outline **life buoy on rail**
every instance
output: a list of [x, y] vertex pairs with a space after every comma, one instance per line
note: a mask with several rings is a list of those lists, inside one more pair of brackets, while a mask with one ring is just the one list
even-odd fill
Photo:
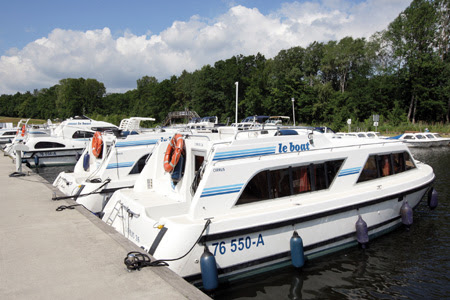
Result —
[[164, 158], [164, 170], [167, 172], [172, 172], [175, 167], [178, 163], [180, 159], [184, 146], [184, 142], [183, 138], [181, 134], [176, 134], [171, 140], [168, 146], [167, 147], [166, 152]]
[[21, 136], [24, 137], [26, 131], [26, 127], [27, 126], [23, 125], [21, 131]]
[[101, 155], [103, 146], [103, 142], [101, 133], [97, 131], [94, 135], [92, 141], [92, 154], [97, 158]]

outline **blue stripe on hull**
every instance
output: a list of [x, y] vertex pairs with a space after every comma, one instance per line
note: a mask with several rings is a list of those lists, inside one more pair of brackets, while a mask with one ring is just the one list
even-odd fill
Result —
[[127, 162], [117, 163], [108, 164], [107, 168], [105, 169], [109, 169], [122, 168], [129, 167], [133, 166], [134, 162], [132, 160], [131, 162]]
[[362, 167], [354, 167], [356, 168], [352, 168], [341, 170], [341, 171], [338, 176], [338, 177], [350, 175], [357, 174], [360, 172], [361, 168]]
[[210, 188], [205, 188], [202, 193], [200, 197], [207, 197], [211, 196], [227, 194], [236, 193], [240, 191], [243, 185], [244, 184], [237, 184], [233, 185], [229, 185], [216, 187]]
[[115, 145], [116, 148], [121, 147], [129, 147], [136, 146], [153, 145], [155, 144], [160, 140], [154, 139], [150, 140], [143, 140], [135, 141], [121, 142], [117, 142]]
[[273, 146], [272, 147], [268, 147], [252, 149], [240, 150], [233, 151], [217, 152], [215, 155], [213, 160], [222, 160], [238, 158], [250, 157], [255, 156], [268, 155], [275, 154], [275, 150], [276, 148], [277, 147]]

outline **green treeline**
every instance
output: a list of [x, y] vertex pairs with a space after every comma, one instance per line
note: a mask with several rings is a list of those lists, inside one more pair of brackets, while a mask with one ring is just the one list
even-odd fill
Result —
[[295, 47], [281, 51], [271, 60], [260, 54], [245, 56], [240, 55], [205, 66], [191, 73], [186, 71], [160, 82], [152, 76], [145, 76], [137, 80], [137, 88], [124, 93], [107, 94], [104, 84], [94, 79], [63, 79], [55, 86], [31, 92], [0, 96], [0, 115], [12, 117], [29, 117], [45, 119], [64, 118], [82, 114], [98, 119], [105, 119], [118, 124], [122, 118], [133, 116], [150, 116], [161, 122], [169, 112], [187, 109], [196, 111], [200, 116], [217, 115], [223, 123], [229, 118], [234, 122], [236, 90], [234, 82], [239, 82], [239, 118], [254, 115], [281, 115], [292, 116], [292, 106], [291, 97], [295, 99], [296, 120], [304, 124], [316, 124], [327, 125], [336, 130], [346, 128], [346, 119], [370, 125], [372, 114], [379, 114], [383, 122], [396, 126], [403, 123], [413, 124], [421, 121], [429, 123], [450, 123], [450, 59], [449, 55], [450, 15], [450, 0], [415, 0], [384, 31], [376, 33], [369, 39], [346, 37], [339, 41], [315, 42], [305, 48]]

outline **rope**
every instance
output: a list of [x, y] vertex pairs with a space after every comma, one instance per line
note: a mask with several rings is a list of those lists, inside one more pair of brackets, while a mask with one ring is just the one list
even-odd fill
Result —
[[134, 251], [128, 253], [124, 260], [124, 264], [125, 264], [128, 270], [140, 270], [141, 268], [151, 266], [151, 267], [160, 266], [170, 266], [167, 262], [179, 260], [187, 256], [200, 241], [204, 233], [210, 224], [212, 219], [207, 219], [204, 227], [200, 235], [196, 241], [188, 251], [183, 255], [177, 258], [171, 259], [163, 259], [151, 261], [150, 257], [145, 253], [138, 252]]
[[26, 174], [22, 172], [14, 172], [10, 174], [9, 177], [19, 177], [26, 176]]
[[109, 178], [107, 178], [102, 185], [97, 188], [94, 190], [86, 194], [76, 195], [66, 196], [62, 196], [58, 197], [54, 196], [53, 195], [52, 200], [57, 201], [62, 200], [75, 198], [75, 200], [80, 197], [88, 196], [89, 195], [102, 193], [98, 191], [102, 188], [112, 180]]
[[56, 207], [56, 211], [61, 211], [67, 209], [74, 209], [76, 205], [77, 206], [80, 206], [80, 204], [74, 204], [72, 205], [67, 205], [69, 206], [63, 205], [62, 205], [57, 208]]

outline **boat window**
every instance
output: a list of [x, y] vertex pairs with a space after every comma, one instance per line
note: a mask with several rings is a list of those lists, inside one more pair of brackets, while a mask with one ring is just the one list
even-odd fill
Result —
[[344, 160], [336, 160], [322, 163], [312, 164], [304, 166], [290, 167], [274, 170], [265, 170], [258, 173], [248, 182], [236, 204], [237, 205], [245, 204], [269, 199], [273, 199], [283, 197], [314, 191], [326, 189], [330, 186], [337, 174]]
[[378, 178], [378, 174], [377, 169], [376, 160], [375, 156], [369, 156], [368, 160], [367, 160], [359, 178], [357, 182], [362, 182]]
[[273, 198], [275, 198], [287, 196], [291, 194], [289, 169], [283, 169], [281, 170], [275, 170], [270, 172], [271, 179], [270, 194], [271, 194]]
[[394, 173], [399, 173], [405, 171], [406, 169], [404, 157], [404, 153], [394, 153], [392, 154], [393, 160], [393, 165]]
[[253, 177], [250, 181], [246, 186], [243, 192], [238, 200], [236, 204], [237, 205], [255, 202], [270, 199], [269, 196], [268, 171], [262, 171]]
[[140, 174], [145, 166], [147, 160], [150, 155], [151, 157], [151, 154], [147, 154], [143, 156], [142, 156], [135, 164], [129, 174]]
[[344, 161], [345, 160], [336, 160], [332, 161], [328, 161], [325, 163], [327, 178], [328, 183], [327, 184], [327, 188], [329, 187], [334, 179], [338, 173]]
[[410, 153], [405, 152], [404, 154], [405, 166], [405, 170], [415, 169], [414, 168], [416, 167], [410, 155], [408, 154]]
[[378, 160], [379, 172], [380, 176], [383, 177], [393, 174], [390, 159], [390, 154], [386, 154], [388, 155], [383, 155], [377, 156]]
[[309, 168], [305, 166], [301, 167], [293, 168], [293, 182], [294, 194], [298, 194], [310, 191], [311, 190]]
[[1, 135], [16, 135], [16, 131], [6, 131], [8, 132], [5, 132]]
[[34, 148], [36, 149], [53, 148], [65, 148], [65, 145], [63, 144], [52, 142], [37, 142]]
[[94, 132], [82, 131], [77, 131], [73, 134], [72, 138], [76, 139], [83, 138], [92, 138], [94, 136]]
[[411, 157], [408, 152], [401, 152], [397, 153], [378, 155], [373, 155], [369, 156], [359, 177], [357, 181], [358, 183], [383, 177], [396, 174], [415, 168], [415, 165]]

